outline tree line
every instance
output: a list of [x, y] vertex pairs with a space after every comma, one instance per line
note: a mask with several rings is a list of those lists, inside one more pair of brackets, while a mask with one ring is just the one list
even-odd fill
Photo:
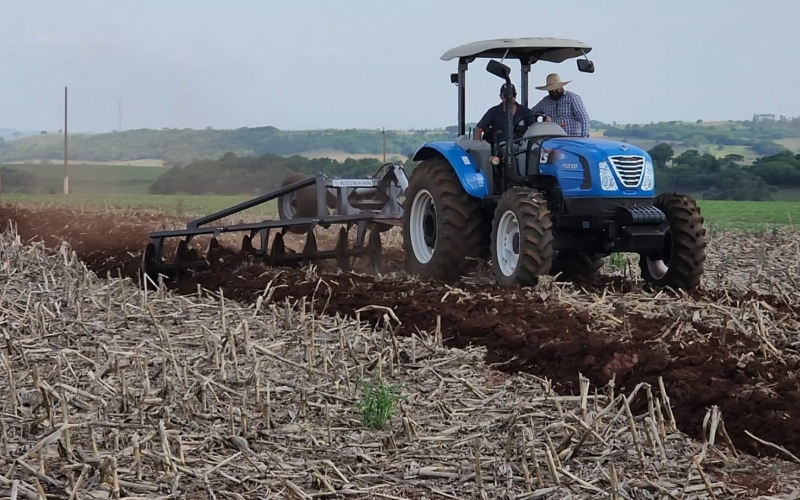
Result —
[[[721, 158], [691, 149], [677, 155], [670, 144], [659, 143], [648, 151], [655, 163], [657, 192], [674, 191], [700, 193], [707, 199], [748, 200], [769, 200], [778, 189], [800, 189], [800, 155], [786, 151], [756, 159], [752, 164], [747, 164], [741, 155], [731, 154]], [[265, 154], [260, 156], [240, 155], [229, 152], [216, 159], [196, 160], [186, 165], [171, 167], [149, 186], [148, 193], [166, 195], [177, 194], [200, 195], [210, 194], [229, 195], [258, 195], [277, 188], [286, 176], [294, 172], [313, 174], [322, 172], [331, 177], [362, 178], [372, 175], [382, 166], [380, 159], [349, 159], [341, 162], [326, 158], [309, 159], [300, 155], [288, 156]], [[21, 171], [9, 166], [0, 168], [3, 191], [33, 192], [39, 190], [36, 175], [29, 171]], [[412, 172], [415, 163], [409, 160], [404, 163], [407, 171]]]
[[[398, 155], [409, 156], [423, 143], [434, 140], [453, 140], [458, 132], [456, 126], [425, 130], [393, 131], [346, 129], [287, 131], [267, 126], [226, 130], [165, 129], [161, 130], [146, 129], [100, 134], [74, 134], [69, 137], [70, 158], [80, 161], [120, 161], [153, 158], [161, 159], [172, 165], [185, 165], [195, 160], [215, 160], [230, 151], [240, 156], [261, 156], [265, 154], [288, 156], [315, 150], [335, 150], [354, 155], [365, 154], [381, 155], [385, 149], [387, 156]], [[746, 146], [759, 156], [767, 156], [779, 153], [787, 149], [774, 141], [789, 138], [800, 138], [800, 120], [792, 119], [785, 121], [733, 121], [710, 125], [699, 123], [667, 122], [641, 125], [619, 125], [593, 121], [592, 130], [602, 130], [603, 136], [635, 144], [639, 141], [657, 141], [694, 149], [710, 144], [721, 146]], [[12, 140], [0, 140], [0, 163], [36, 159], [61, 159], [63, 154], [63, 138], [57, 134], [36, 135]]]
[[259, 195], [278, 188], [285, 177], [294, 172], [300, 172], [312, 175], [322, 172], [330, 177], [351, 178], [363, 178], [374, 174], [384, 163], [380, 160], [371, 158], [365, 159], [350, 159], [340, 162], [327, 158], [309, 159], [298, 155], [287, 157], [271, 154], [256, 156], [241, 156], [230, 152], [215, 160], [199, 160], [184, 166], [175, 166], [159, 177], [148, 189], [149, 194], [177, 194], [200, 195], [208, 194], [229, 195]]
[[730, 154], [722, 158], [695, 150], [688, 150], [676, 156], [672, 147], [665, 143], [659, 143], [648, 151], [653, 160], [656, 173], [657, 192], [677, 191], [684, 192], [703, 192], [703, 199], [730, 200], [770, 200], [777, 189], [793, 189], [800, 188], [800, 154], [785, 151], [758, 158], [749, 165], [745, 164], [742, 155]]
[[[690, 149], [677, 156], [670, 144], [660, 143], [648, 151], [654, 161], [657, 191], [702, 192], [705, 199], [752, 200], [769, 200], [777, 189], [800, 188], [800, 155], [786, 151], [759, 158], [748, 166], [741, 155], [731, 154], [722, 158]], [[348, 160], [340, 162], [325, 158], [309, 159], [299, 156], [286, 157], [270, 154], [254, 157], [228, 153], [217, 160], [199, 160], [182, 167], [174, 167], [158, 178], [148, 191], [153, 194], [260, 194], [277, 188], [285, 177], [292, 172], [316, 173], [323, 172], [330, 177], [361, 178], [369, 176], [380, 168], [382, 161], [375, 159]], [[408, 160], [405, 165], [410, 173], [415, 163]]]
[[605, 137], [619, 138], [624, 142], [636, 142], [636, 140], [649, 140], [670, 143], [696, 149], [709, 144], [720, 146], [742, 146], [750, 148], [756, 155], [767, 156], [779, 153], [787, 149], [774, 141], [782, 139], [800, 136], [800, 120], [793, 119], [785, 121], [731, 121], [713, 125], [706, 125], [700, 120], [693, 124], [673, 121], [641, 125], [635, 124], [620, 126], [596, 122], [592, 128], [602, 129]]

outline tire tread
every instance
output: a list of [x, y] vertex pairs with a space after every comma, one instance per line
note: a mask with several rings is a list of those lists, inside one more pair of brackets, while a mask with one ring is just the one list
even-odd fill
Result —
[[[480, 200], [469, 195], [463, 188], [453, 168], [446, 159], [439, 157], [422, 161], [412, 172], [403, 208], [403, 247], [406, 258], [406, 268], [409, 273], [416, 275], [423, 279], [432, 279], [444, 281], [455, 281], [467, 274], [475, 267], [479, 256], [488, 243], [488, 235], [484, 229], [480, 208]], [[424, 265], [418, 263], [414, 257], [409, 230], [409, 220], [412, 202], [417, 191], [422, 188], [427, 189], [437, 202], [436, 207], [439, 224], [436, 247], [433, 258]]]

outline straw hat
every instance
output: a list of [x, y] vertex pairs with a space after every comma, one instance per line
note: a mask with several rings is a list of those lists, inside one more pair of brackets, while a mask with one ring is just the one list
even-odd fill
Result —
[[555, 73], [547, 75], [546, 81], [546, 85], [542, 86], [537, 86], [536, 89], [549, 91], [554, 90], [561, 88], [572, 81], [562, 81], [559, 75]]

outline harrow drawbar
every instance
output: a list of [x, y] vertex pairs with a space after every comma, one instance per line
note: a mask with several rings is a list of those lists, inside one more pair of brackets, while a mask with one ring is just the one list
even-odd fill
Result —
[[[402, 165], [391, 163], [382, 166], [376, 175], [367, 179], [329, 179], [323, 173], [312, 177], [296, 173], [286, 179], [281, 188], [212, 214], [189, 222], [185, 228], [152, 232], [142, 258], [141, 272], [156, 283], [159, 274], [175, 280], [190, 272], [208, 270], [230, 263], [257, 262], [276, 267], [299, 267], [325, 260], [335, 260], [338, 268], [345, 272], [351, 272], [354, 259], [367, 257], [374, 272], [381, 272], [382, 248], [380, 233], [400, 224], [402, 209], [399, 199], [408, 183]], [[278, 198], [281, 219], [256, 222], [214, 226], [210, 224]], [[335, 249], [319, 250], [315, 229], [340, 225]], [[227, 233], [244, 233], [239, 252], [228, 250], [219, 243], [219, 236]], [[305, 234], [305, 243], [301, 251], [294, 251], [286, 246], [285, 235], [289, 233]], [[212, 236], [203, 256], [192, 244], [197, 237]], [[179, 239], [172, 259], [165, 258], [165, 242], [170, 239]], [[349, 235], [352, 228], [356, 228], [355, 241], [351, 247]], [[378, 174], [385, 169], [386, 173], [379, 179]]]

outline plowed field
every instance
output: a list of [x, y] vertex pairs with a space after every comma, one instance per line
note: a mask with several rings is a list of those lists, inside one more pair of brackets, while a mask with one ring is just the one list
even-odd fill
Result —
[[[275, 269], [232, 261], [225, 266], [166, 286], [180, 293], [195, 294], [199, 286], [216, 293], [221, 289], [226, 298], [253, 304], [259, 297], [280, 302], [308, 299], [320, 313], [356, 316], [375, 325], [387, 322], [397, 336], [440, 329], [445, 346], [461, 347], [471, 344], [487, 347], [487, 361], [503, 372], [526, 372], [549, 380], [560, 394], [578, 393], [579, 373], [600, 387], [613, 380], [615, 391], [627, 391], [645, 381], [659, 394], [660, 377], [669, 395], [678, 428], [690, 436], [702, 440], [705, 413], [715, 404], [721, 411], [725, 427], [736, 449], [754, 455], [787, 458], [786, 454], [756, 441], [751, 435], [786, 448], [791, 454], [800, 455], [799, 327], [800, 237], [797, 233], [771, 233], [763, 236], [721, 235], [713, 237], [704, 287], [688, 296], [643, 288], [636, 271], [607, 268], [601, 282], [583, 286], [545, 282], [534, 290], [501, 289], [477, 275], [454, 288], [404, 279]], [[67, 240], [80, 259], [99, 276], [120, 274], [135, 279], [148, 232], [162, 225], [179, 228], [180, 221], [146, 217], [124, 219], [117, 215], [44, 211], [34, 212], [6, 207], [0, 213], [3, 230], [12, 221], [23, 239], [43, 239], [49, 247]], [[385, 249], [396, 272], [401, 258], [396, 249]], [[634, 412], [646, 409], [646, 398], [631, 401]]]

